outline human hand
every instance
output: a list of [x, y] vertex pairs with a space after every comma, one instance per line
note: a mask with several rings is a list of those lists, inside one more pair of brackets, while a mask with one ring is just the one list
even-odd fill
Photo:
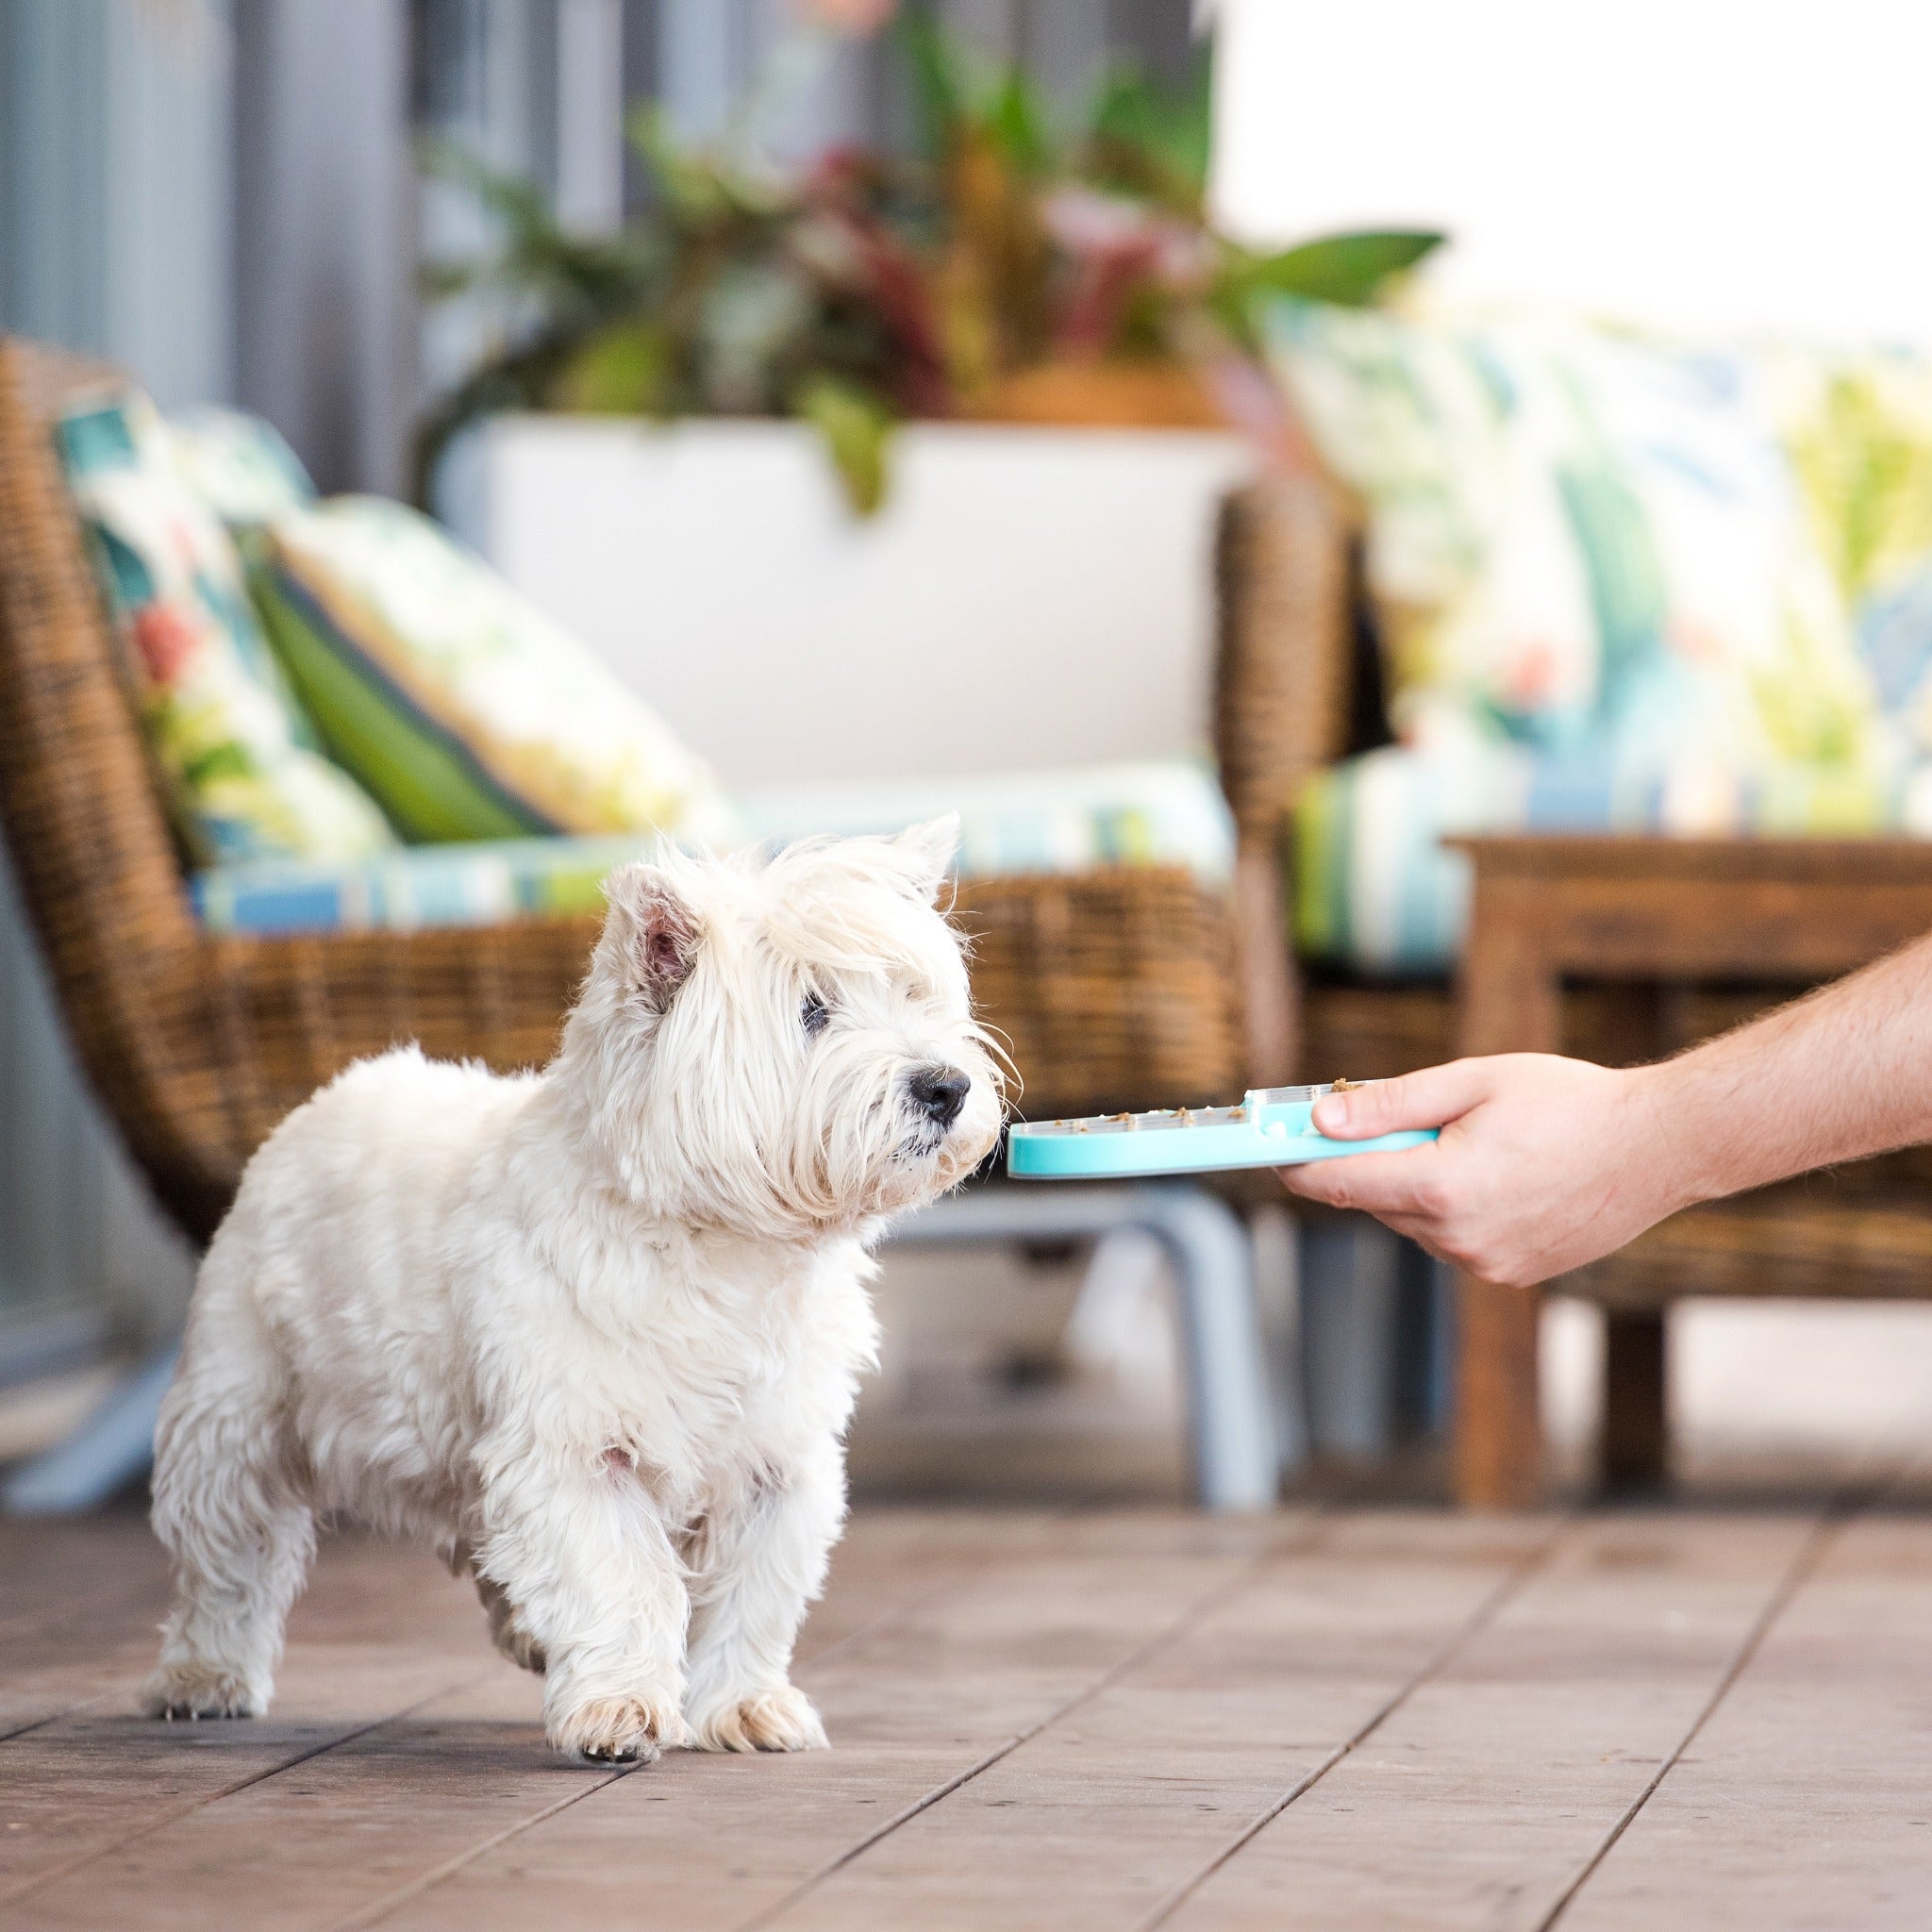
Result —
[[1406, 1129], [1440, 1127], [1440, 1140], [1424, 1147], [1329, 1159], [1280, 1170], [1285, 1188], [1301, 1198], [1368, 1211], [1439, 1257], [1489, 1281], [1525, 1288], [1610, 1253], [1691, 1198], [1668, 1143], [1651, 1069], [1619, 1072], [1552, 1055], [1511, 1055], [1461, 1060], [1322, 1098], [1313, 1111], [1316, 1127], [1336, 1139], [1360, 1139]]

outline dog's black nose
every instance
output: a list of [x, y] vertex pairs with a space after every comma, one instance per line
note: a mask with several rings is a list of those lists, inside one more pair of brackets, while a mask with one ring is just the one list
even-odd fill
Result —
[[960, 1112], [972, 1084], [970, 1076], [955, 1068], [941, 1065], [929, 1065], [917, 1069], [908, 1079], [908, 1090], [913, 1103], [941, 1126], [949, 1125]]

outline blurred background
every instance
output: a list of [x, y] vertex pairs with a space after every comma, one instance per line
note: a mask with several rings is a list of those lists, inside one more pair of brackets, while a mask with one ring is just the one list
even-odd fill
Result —
[[[165, 413], [222, 404], [269, 425], [320, 492], [418, 502], [658, 713], [760, 836], [877, 828], [959, 805], [969, 830], [962, 882], [1037, 1109], [1233, 1099], [1247, 1080], [1376, 1076], [1449, 1052], [1468, 880], [1441, 834], [1553, 827], [1619, 835], [1924, 834], [1922, 676], [1932, 649], [1932, 275], [1916, 191], [1918, 104], [1932, 23], [1907, 4], [1547, 6], [1271, 0], [0, 0], [0, 331], [110, 361]], [[888, 1250], [885, 1360], [854, 1438], [856, 1478], [875, 1493], [1181, 1496], [1190, 1489], [1188, 1360], [1173, 1257], [1144, 1227]], [[75, 1063], [63, 989], [13, 898], [0, 908], [0, 1462], [59, 1441], [178, 1330], [194, 1258]], [[1441, 1493], [1456, 1341], [1452, 1287], [1424, 1257], [1350, 1221], [1293, 1223], [1263, 1191], [1235, 1190], [1285, 1474], [1291, 1485]], [[1893, 1270], [1877, 1303], [1686, 1299], [1674, 1308], [1671, 1402], [1683, 1471], [1788, 1473], [1932, 1432], [1932, 1325]], [[1604, 1321], [1589, 1297], [1557, 1297], [1543, 1326], [1541, 1411], [1563, 1480], [1583, 1480], [1599, 1424]], [[1566, 1024], [1577, 1049], [1634, 1058], [1696, 1032], [1684, 987], [1641, 1042], [1588, 989]], [[1081, 877], [1137, 865], [1191, 880], [1188, 934], [1133, 895], [1082, 913]], [[344, 748], [291, 661], [325, 741], [413, 848], [425, 834]], [[1056, 943], [1085, 917], [1121, 982]], [[1885, 1212], [1924, 1198], [1909, 1172], [1886, 1179]], [[217, 871], [177, 821], [184, 874]], [[1773, 996], [1730, 985], [1708, 1019]], [[1100, 1038], [1125, 1042], [1097, 1074], [1079, 1056]]]

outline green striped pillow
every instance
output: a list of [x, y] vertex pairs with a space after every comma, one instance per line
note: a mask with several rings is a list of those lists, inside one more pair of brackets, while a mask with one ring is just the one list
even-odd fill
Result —
[[369, 789], [407, 838], [420, 841], [653, 831], [707, 839], [729, 836], [730, 819], [711, 774], [630, 690], [588, 651], [418, 511], [377, 499], [346, 497], [276, 518], [257, 571], [256, 594], [277, 654], [333, 756]]

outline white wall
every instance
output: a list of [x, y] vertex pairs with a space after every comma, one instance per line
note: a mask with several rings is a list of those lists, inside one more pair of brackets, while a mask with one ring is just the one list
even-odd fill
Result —
[[1456, 241], [1430, 279], [1456, 296], [1541, 296], [1620, 315], [1693, 328], [1797, 330], [1932, 341], [1932, 224], [1925, 140], [1927, 79], [1932, 75], [1932, 5], [1902, 0], [1222, 0], [1215, 201], [1238, 232], [1276, 241], [1363, 225], [1441, 225]]

